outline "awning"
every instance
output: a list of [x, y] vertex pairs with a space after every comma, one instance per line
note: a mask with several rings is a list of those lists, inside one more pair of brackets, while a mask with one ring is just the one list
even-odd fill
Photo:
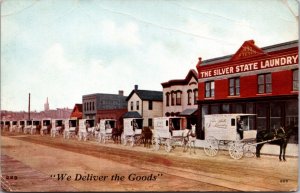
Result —
[[189, 109], [186, 109], [179, 114], [181, 116], [189, 116], [196, 112], [197, 110], [197, 108], [193, 108]]
[[127, 112], [121, 117], [126, 118], [142, 118], [142, 116], [136, 111], [130, 111], [128, 112]]

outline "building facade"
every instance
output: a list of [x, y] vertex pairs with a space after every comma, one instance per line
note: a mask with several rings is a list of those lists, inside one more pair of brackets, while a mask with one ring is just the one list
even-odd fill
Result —
[[122, 117], [125, 118], [143, 118], [143, 126], [145, 127], [149, 127], [153, 128], [153, 118], [162, 116], [163, 106], [163, 94], [161, 91], [141, 90], [138, 89], [138, 85], [135, 85], [135, 87], [126, 99], [128, 112]]
[[199, 115], [197, 127], [197, 138], [204, 139], [203, 119], [205, 114], [234, 113], [245, 113], [256, 114], [253, 125], [258, 131], [263, 130], [269, 130], [277, 128], [281, 125], [285, 127], [293, 126], [296, 134], [290, 139], [290, 143], [298, 143], [298, 41], [293, 41], [260, 48], [256, 46], [254, 41], [250, 40], [245, 42], [237, 51], [236, 54], [202, 61], [200, 57], [197, 66], [199, 79], [198, 80], [198, 105]]
[[197, 103], [198, 95], [198, 73], [194, 70], [190, 70], [186, 76], [185, 79], [181, 79], [171, 80], [167, 82], [161, 83], [163, 90], [163, 98], [164, 96], [163, 105], [163, 116], [183, 116], [187, 118], [185, 123], [184, 121], [183, 127], [191, 128], [191, 124], [196, 124], [197, 116], [196, 117], [198, 107]]
[[123, 91], [119, 91], [119, 94], [106, 94], [100, 93], [85, 95], [82, 98], [82, 102], [83, 118], [86, 119], [92, 119], [96, 121], [96, 115], [99, 110], [107, 110], [126, 109], [127, 107], [126, 96], [123, 96]]
[[83, 115], [82, 110], [82, 104], [75, 104], [75, 105], [71, 113], [70, 118], [73, 119], [82, 119], [82, 113]]

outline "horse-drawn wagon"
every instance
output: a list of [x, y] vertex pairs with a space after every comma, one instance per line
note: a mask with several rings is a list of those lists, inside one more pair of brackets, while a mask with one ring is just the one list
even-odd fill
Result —
[[33, 122], [32, 120], [26, 120], [25, 125], [23, 130], [24, 134], [27, 134], [31, 132], [31, 130]]
[[154, 118], [154, 129], [153, 138], [155, 145], [155, 147], [154, 145], [155, 150], [159, 150], [160, 146], [161, 145], [165, 145], [165, 150], [168, 152], [177, 145], [182, 145], [183, 127], [183, 117], [156, 117], [158, 118]]
[[24, 126], [25, 128], [26, 121], [24, 120], [19, 120], [18, 123], [17, 132], [23, 132]]
[[32, 123], [31, 131], [30, 132], [32, 136], [34, 134], [40, 129], [41, 125], [41, 121], [39, 120], [33, 120]]
[[65, 127], [64, 131], [63, 136], [66, 140], [66, 137], [68, 140], [71, 136], [75, 136], [76, 135], [76, 131], [78, 123], [78, 120], [76, 119], [66, 119], [65, 122]]
[[114, 119], [101, 119], [99, 124], [99, 128], [100, 130], [98, 136], [98, 141], [104, 143], [106, 142], [106, 140], [112, 139], [113, 128], [114, 130], [116, 127], [116, 120]]
[[82, 119], [78, 121], [80, 122], [79, 123], [78, 140], [84, 139], [83, 140], [85, 141], [90, 137], [94, 135], [95, 125], [95, 121], [92, 119]]
[[51, 121], [51, 119], [43, 119], [42, 122], [41, 130], [40, 131], [41, 136], [42, 135], [50, 133], [51, 129], [51, 124], [52, 126]]
[[56, 137], [55, 136], [60, 134], [63, 131], [64, 127], [64, 120], [62, 119], [52, 119], [51, 125], [52, 123], [51, 132], [50, 136], [52, 137]]
[[205, 140], [206, 144], [204, 148], [205, 153], [209, 156], [216, 156], [219, 150], [220, 149], [224, 149], [229, 151], [229, 155], [234, 159], [239, 159], [243, 157], [243, 155], [248, 156], [246, 157], [254, 156], [255, 148], [255, 143], [257, 131], [254, 128], [254, 122], [255, 114], [213, 114], [211, 115], [205, 115], [204, 118]]
[[18, 125], [18, 121], [11, 121], [10, 126], [11, 124], [10, 130], [9, 128], [10, 132], [14, 132], [17, 131]]
[[124, 118], [124, 130], [121, 137], [122, 142], [125, 146], [127, 143], [128, 142], [130, 142], [130, 144], [132, 147], [140, 136], [141, 136], [143, 124], [143, 119], [141, 118]]

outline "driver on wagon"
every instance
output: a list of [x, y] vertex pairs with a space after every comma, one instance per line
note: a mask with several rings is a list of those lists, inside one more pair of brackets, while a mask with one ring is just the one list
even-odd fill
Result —
[[240, 136], [240, 139], [243, 139], [243, 129], [244, 123], [239, 116], [238, 118], [237, 116], [237, 132]]

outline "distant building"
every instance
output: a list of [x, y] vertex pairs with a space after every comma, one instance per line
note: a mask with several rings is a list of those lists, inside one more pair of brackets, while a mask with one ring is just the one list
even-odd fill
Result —
[[164, 98], [163, 103], [163, 116], [183, 116], [187, 118], [185, 123], [183, 123], [184, 127], [191, 128], [191, 124], [196, 124], [197, 116], [196, 117], [198, 107], [197, 103], [198, 97], [198, 75], [196, 71], [192, 69], [188, 73], [184, 79], [169, 80], [168, 82], [161, 83], [163, 90], [163, 94]]
[[82, 104], [75, 104], [75, 105], [71, 113], [70, 118], [82, 119], [83, 114], [82, 111]]
[[140, 90], [138, 89], [138, 85], [135, 85], [135, 87], [126, 99], [128, 112], [124, 114], [123, 118], [142, 118], [144, 119], [143, 124], [143, 126], [148, 127], [153, 127], [153, 118], [162, 116], [163, 106], [163, 92], [159, 91], [144, 90]]
[[[126, 96], [122, 96], [124, 95], [123, 91], [119, 91], [119, 93], [117, 94], [110, 94], [98, 93], [86, 95], [85, 94], [82, 98], [82, 106], [83, 118], [90, 119], [92, 119], [98, 122], [99, 122], [99, 118], [103, 116], [104, 115], [100, 112], [103, 110], [113, 110], [117, 112], [118, 110], [127, 108]], [[97, 113], [99, 113], [98, 119], [97, 117]]]

